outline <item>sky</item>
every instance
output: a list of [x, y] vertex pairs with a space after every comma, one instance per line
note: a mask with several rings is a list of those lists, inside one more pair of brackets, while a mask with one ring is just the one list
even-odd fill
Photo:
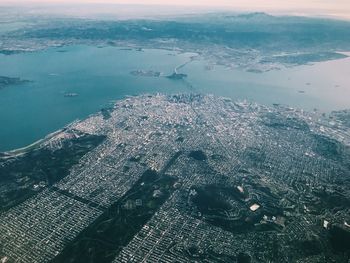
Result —
[[145, 4], [168, 5], [185, 5], [218, 6], [247, 7], [245, 8], [264, 7], [280, 9], [294, 8], [299, 9], [309, 9], [313, 8], [317, 6], [321, 8], [339, 9], [347, 7], [348, 9], [350, 6], [350, 0], [290, 0], [286, 1], [280, 0], [0, 0], [0, 4], [2, 2], [10, 3], [12, 2], [23, 3], [30, 2], [53, 3], [106, 3], [129, 4]]
[[276, 13], [280, 12], [281, 13], [305, 15], [319, 15], [332, 16], [350, 19], [350, 0], [270, 0], [0, 0], [0, 3], [9, 4], [26, 4], [34, 2], [42, 4], [45, 3], [56, 3], [69, 4], [76, 3], [80, 4], [87, 3], [130, 4], [155, 5], [174, 5], [181, 6], [204, 7], [210, 8], [217, 7], [225, 7], [239, 11], [241, 10], [246, 11], [260, 11]]

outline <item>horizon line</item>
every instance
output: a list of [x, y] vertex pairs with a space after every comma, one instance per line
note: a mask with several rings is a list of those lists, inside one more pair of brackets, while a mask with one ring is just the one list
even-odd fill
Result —
[[[56, 0], [51, 1], [41, 0], [35, 0], [23, 1], [17, 0], [11, 1], [7, 0], [3, 1], [0, 0], [0, 6], [13, 7], [30, 7], [35, 8], [55, 6], [60, 7], [65, 7], [102, 6], [114, 6], [137, 7], [151, 8], [156, 6], [164, 8], [168, 8], [175, 7], [180, 9], [183, 8], [192, 8], [192, 12], [196, 10], [200, 11], [217, 12], [234, 12], [238, 13], [242, 12], [251, 13], [264, 13], [272, 15], [301, 16], [307, 17], [324, 18], [335, 19], [349, 21], [350, 19], [350, 14], [347, 10], [329, 9], [318, 7], [303, 7], [299, 8], [295, 7], [273, 7], [268, 5], [264, 6], [249, 6], [230, 4], [217, 4], [195, 3], [167, 2], [158, 3], [152, 2], [144, 3], [130, 2], [126, 3], [122, 2], [117, 2], [106, 0], [97, 2], [94, 0], [85, 1], [79, 0], [72, 1], [62, 0], [64, 1]], [[93, 10], [94, 13], [99, 13], [99, 10]], [[116, 10], [108, 10], [112, 13]]]

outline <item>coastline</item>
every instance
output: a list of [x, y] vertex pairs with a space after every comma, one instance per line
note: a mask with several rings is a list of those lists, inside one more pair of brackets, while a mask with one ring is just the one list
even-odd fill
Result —
[[19, 148], [7, 151], [1, 152], [0, 153], [4, 154], [4, 157], [2, 158], [14, 157], [19, 156], [26, 153], [27, 151], [35, 149], [37, 147], [44, 142], [45, 142], [51, 139], [52, 138], [65, 130], [65, 128], [62, 128], [45, 136], [45, 137], [34, 142], [26, 146]]

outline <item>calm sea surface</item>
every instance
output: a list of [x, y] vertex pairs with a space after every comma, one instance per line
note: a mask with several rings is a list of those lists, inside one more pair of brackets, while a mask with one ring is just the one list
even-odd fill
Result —
[[[8, 87], [0, 90], [0, 151], [18, 148], [29, 144], [77, 119], [82, 119], [106, 106], [112, 101], [126, 96], [147, 93], [183, 93], [188, 92], [207, 93], [239, 99], [245, 99], [265, 104], [280, 103], [308, 110], [316, 108], [325, 112], [342, 109], [350, 108], [350, 58], [335, 61], [331, 61], [257, 74], [228, 69], [217, 65], [211, 70], [207, 70], [207, 61], [198, 59], [181, 68], [180, 72], [188, 74], [186, 81], [176, 81], [165, 78], [134, 76], [129, 73], [134, 70], [147, 70], [160, 71], [165, 75], [173, 73], [174, 68], [189, 61], [194, 54], [187, 53], [183, 54], [164, 50], [129, 50], [113, 47], [70, 46], [62, 48], [53, 48], [39, 52], [18, 54], [9, 56], [0, 55], [0, 76], [18, 77], [33, 81], [22, 85]], [[65, 97], [64, 93], [78, 93], [77, 97]]]

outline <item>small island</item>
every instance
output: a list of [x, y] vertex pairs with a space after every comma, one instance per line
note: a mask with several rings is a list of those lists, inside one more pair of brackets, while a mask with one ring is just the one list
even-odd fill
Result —
[[64, 93], [64, 97], [76, 97], [80, 95], [77, 93]]
[[167, 76], [168, 79], [177, 80], [181, 80], [185, 78], [187, 78], [187, 74], [179, 73], [175, 72], [171, 75]]
[[136, 71], [131, 71], [130, 74], [134, 76], [149, 77], [159, 77], [161, 76], [161, 72], [157, 71], [149, 70], [134, 70]]
[[26, 80], [23, 80], [17, 77], [10, 77], [0, 76], [0, 89], [2, 89], [9, 86], [14, 85], [15, 85], [26, 83], [30, 81]]

